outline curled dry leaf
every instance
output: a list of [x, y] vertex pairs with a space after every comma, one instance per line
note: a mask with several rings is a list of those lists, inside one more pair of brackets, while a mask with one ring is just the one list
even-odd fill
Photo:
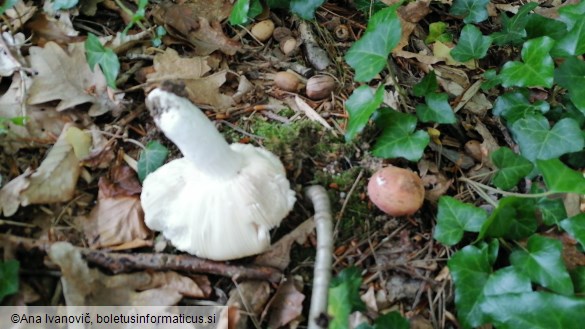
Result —
[[20, 53], [20, 47], [24, 42], [24, 35], [21, 33], [16, 34], [16, 36], [12, 36], [9, 32], [5, 32], [0, 35], [0, 77], [5, 76], [5, 77], [10, 76], [16, 71], [20, 69], [23, 66], [19, 60], [22, 57]]
[[402, 6], [398, 8], [397, 12], [401, 23], [402, 29], [401, 39], [397, 46], [395, 47], [393, 51], [397, 51], [403, 49], [409, 42], [410, 36], [416, 27], [418, 22], [423, 19], [426, 15], [430, 13], [430, 7], [429, 9], [430, 0], [417, 0], [417, 1], [408, 3], [406, 6]]
[[89, 268], [82, 255], [80, 250], [67, 242], [59, 242], [52, 245], [48, 252], [51, 261], [61, 267], [63, 292], [67, 305], [108, 305], [112, 306], [123, 305], [129, 306], [152, 305], [160, 306], [175, 305], [184, 296], [203, 298], [207, 296], [196, 283], [190, 279], [173, 272], [159, 273], [152, 273], [142, 272], [109, 276], [102, 273], [98, 270]]
[[301, 316], [302, 312], [302, 304], [305, 298], [305, 295], [301, 293], [295, 284], [295, 279], [289, 279], [280, 284], [268, 307], [269, 317], [268, 326], [271, 328], [279, 328], [287, 324]]
[[39, 73], [34, 78], [30, 88], [27, 103], [33, 105], [45, 103], [52, 101], [59, 101], [56, 110], [61, 111], [86, 103], [92, 103], [88, 113], [93, 117], [111, 111], [115, 114], [122, 109], [119, 100], [124, 94], [117, 95], [115, 99], [106, 84], [105, 77], [97, 65], [92, 72], [87, 63], [84, 43], [70, 43], [67, 52], [54, 42], [48, 42], [44, 48], [36, 47], [30, 47], [30, 60], [32, 68]]
[[117, 250], [152, 246], [152, 232], [144, 225], [144, 216], [139, 196], [141, 188], [134, 171], [126, 166], [115, 166], [111, 172], [111, 180], [106, 177], [101, 177], [98, 184], [99, 188], [97, 205], [92, 210], [88, 218], [82, 222], [84, 233], [91, 248], [102, 248], [106, 247]]
[[[57, 141], [49, 151], [46, 157], [38, 168], [34, 170], [29, 167], [25, 172], [8, 183], [0, 191], [0, 210], [2, 210], [5, 216], [12, 216], [18, 209], [20, 205], [25, 206], [32, 204], [42, 204], [68, 201], [74, 197], [75, 188], [80, 172], [79, 160], [75, 155], [72, 145], [66, 140], [67, 132], [70, 126], [66, 126]], [[85, 146], [89, 149], [89, 144]]]
[[11, 8], [6, 10], [4, 15], [7, 19], [5, 22], [6, 24], [11, 26], [10, 30], [15, 31], [19, 30], [22, 26], [24, 24], [32, 18], [37, 11], [37, 7], [32, 5], [32, 2], [28, 2], [25, 4], [24, 0], [18, 0], [15, 5]]

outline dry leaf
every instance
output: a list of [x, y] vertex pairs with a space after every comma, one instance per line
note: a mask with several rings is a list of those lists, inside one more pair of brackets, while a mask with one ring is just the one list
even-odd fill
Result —
[[24, 43], [24, 36], [22, 33], [18, 33], [14, 38], [9, 32], [5, 32], [0, 35], [0, 77], [5, 76], [5, 77], [10, 76], [16, 71], [20, 69], [23, 66], [17, 58], [22, 58], [20, 52], [20, 48]]
[[75, 188], [80, 172], [79, 161], [73, 151], [73, 147], [67, 142], [66, 137], [68, 127], [65, 127], [62, 133], [57, 141], [49, 151], [46, 157], [41, 164], [36, 170], [27, 169], [24, 173], [15, 178], [0, 190], [0, 210], [3, 210], [5, 216], [12, 216], [18, 209], [19, 205], [26, 206], [30, 204], [42, 204], [68, 201], [74, 196]]
[[398, 16], [401, 22], [402, 30], [401, 39], [398, 44], [393, 51], [398, 51], [402, 49], [409, 44], [410, 35], [411, 35], [420, 20], [421, 20], [430, 12], [429, 5], [431, 0], [417, 0], [417, 1], [408, 3], [406, 6], [402, 6], [397, 9]]
[[332, 129], [328, 122], [322, 117], [310, 106], [301, 98], [295, 94], [294, 103], [287, 100], [287, 104], [289, 105], [298, 112], [304, 113], [310, 120], [315, 121], [319, 123], [323, 126], [328, 129]]
[[37, 6], [32, 6], [32, 2], [25, 4], [23, 0], [18, 0], [15, 5], [11, 8], [6, 10], [4, 14], [7, 19], [6, 23], [12, 27], [10, 30], [13, 31], [19, 30], [22, 26], [24, 24], [33, 17], [37, 10]]
[[59, 100], [57, 111], [61, 111], [86, 103], [92, 104], [88, 113], [93, 116], [101, 115], [109, 111], [117, 112], [122, 109], [118, 100], [113, 98], [108, 89], [105, 78], [98, 66], [95, 67], [93, 73], [88, 65], [85, 55], [84, 43], [70, 43], [67, 52], [54, 42], [48, 42], [44, 48], [36, 47], [30, 47], [30, 60], [32, 68], [38, 72], [29, 91], [29, 97], [26, 103], [34, 105]]
[[268, 326], [271, 328], [278, 328], [283, 326], [300, 317], [302, 313], [302, 304], [306, 296], [298, 290], [293, 279], [289, 279], [280, 284], [275, 294], [268, 307], [269, 317]]
[[294, 230], [283, 237], [277, 242], [272, 245], [269, 250], [256, 257], [254, 263], [258, 265], [275, 267], [281, 270], [287, 268], [290, 262], [290, 251], [293, 243], [303, 244], [309, 235], [314, 231], [315, 225], [314, 221], [312, 218], [305, 221], [295, 228]]
[[240, 318], [238, 323], [234, 324], [234, 328], [243, 329], [247, 329], [247, 316], [251, 316], [257, 318], [259, 317], [270, 297], [270, 286], [268, 282], [264, 281], [244, 281], [229, 292], [230, 297], [227, 304], [231, 308], [240, 309]]
[[68, 306], [84, 306], [102, 305], [115, 306], [119, 305], [126, 306], [134, 306], [149, 305], [158, 306], [175, 305], [182, 297], [184, 292], [188, 292], [189, 296], [205, 297], [195, 282], [189, 283], [186, 278], [177, 274], [167, 274], [163, 273], [153, 274], [142, 272], [109, 276], [102, 273], [96, 269], [90, 269], [83, 258], [79, 249], [66, 242], [59, 242], [52, 245], [48, 252], [51, 261], [61, 268], [62, 275], [61, 279], [65, 301]]
[[[49, 16], [45, 13], [40, 13], [34, 16], [34, 18], [26, 24], [26, 27], [33, 32], [33, 43], [36, 45], [43, 46], [52, 41], [64, 46], [65, 46], [69, 43], [83, 41], [83, 38], [78, 37], [79, 32], [74, 29], [68, 12], [61, 12], [60, 10], [58, 18], [56, 18]], [[51, 5], [52, 8], [52, 3], [48, 1]]]
[[450, 54], [451, 50], [452, 50], [453, 46], [449, 46], [439, 41], [435, 41], [432, 46], [434, 56], [444, 59], [447, 65], [456, 66], [464, 66], [470, 69], [476, 69], [476, 64], [474, 60], [470, 60], [466, 62], [459, 62], [454, 59]]

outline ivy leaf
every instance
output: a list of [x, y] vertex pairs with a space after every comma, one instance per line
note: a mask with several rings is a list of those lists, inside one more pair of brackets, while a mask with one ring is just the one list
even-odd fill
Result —
[[494, 44], [501, 46], [507, 44], [513, 44], [513, 45], [522, 43], [527, 36], [527, 32], [525, 28], [529, 20], [529, 13], [538, 6], [538, 3], [528, 3], [519, 9], [517, 13], [510, 18], [503, 12], [501, 15], [502, 31], [491, 34], [493, 38]]
[[585, 89], [585, 62], [574, 57], [568, 57], [555, 71], [554, 79], [556, 83], [565, 88], [569, 91], [569, 97], [572, 103], [585, 115], [585, 93], [581, 92]]
[[366, 31], [362, 37], [352, 45], [345, 55], [346, 62], [355, 70], [356, 74], [354, 80], [361, 82], [370, 81], [386, 66], [389, 54], [397, 45], [400, 40], [402, 31], [401, 24], [396, 11], [401, 2], [379, 11], [371, 17], [368, 23]]
[[138, 177], [142, 183], [147, 176], [147, 175], [153, 172], [164, 164], [168, 154], [168, 149], [157, 141], [152, 141], [147, 144], [145, 149], [141, 152], [137, 165], [137, 169]]
[[429, 33], [425, 41], [426, 44], [430, 44], [436, 42], [434, 41], [439, 41], [443, 43], [452, 42], [452, 37], [449, 33], [445, 33], [448, 26], [448, 24], [443, 22], [434, 22], [429, 25]]
[[78, 4], [78, 0], [54, 0], [53, 3], [53, 9], [56, 10], [65, 10], [70, 9], [74, 7]]
[[486, 323], [486, 319], [481, 309], [484, 287], [491, 273], [491, 266], [488, 260], [488, 255], [487, 248], [480, 249], [474, 246], [469, 245], [458, 251], [448, 260], [448, 265], [455, 287], [455, 303], [459, 319], [464, 328], [476, 327]]
[[368, 85], [358, 87], [347, 100], [345, 104], [349, 116], [349, 120], [345, 136], [346, 141], [351, 141], [360, 132], [361, 132], [368, 122], [371, 116], [380, 106], [383, 100], [384, 87], [380, 86], [375, 92]]
[[92, 71], [94, 70], [96, 64], [98, 64], [103, 72], [109, 87], [116, 88], [116, 77], [118, 76], [120, 69], [120, 64], [117, 56], [112, 49], [104, 47], [99, 40], [93, 33], [89, 33], [85, 42], [85, 48], [87, 61]]
[[432, 70], [421, 79], [421, 81], [415, 85], [412, 90], [414, 96], [422, 97], [437, 90], [438, 86], [436, 75], [434, 70]]
[[353, 2], [353, 3], [356, 9], [366, 14], [373, 14], [379, 11], [380, 10], [388, 7], [386, 4], [379, 0], [357, 0]]
[[537, 166], [540, 171], [549, 190], [550, 191], [556, 193], [570, 193], [585, 194], [585, 178], [582, 173], [573, 170], [562, 163], [560, 159], [556, 158], [548, 160], [537, 160]]
[[551, 88], [553, 81], [554, 63], [549, 53], [554, 44], [554, 40], [548, 37], [542, 37], [525, 42], [521, 52], [521, 56], [524, 62], [512, 61], [506, 63], [502, 69], [500, 76], [502, 80], [502, 86], [506, 88], [514, 86], [523, 87], [544, 87]]
[[[563, 202], [563, 198], [555, 198], [543, 197], [537, 200], [537, 207], [540, 213], [542, 221], [545, 225], [559, 225], [560, 221], [567, 218], [566, 210]], [[545, 189], [537, 187], [537, 185], [533, 184], [531, 189], [531, 193], [538, 193], [545, 192]]]
[[569, 295], [573, 293], [573, 285], [571, 279], [563, 262], [562, 253], [562, 245], [560, 241], [538, 235], [533, 235], [528, 240], [525, 250], [515, 250], [510, 256], [510, 262], [518, 271], [528, 276], [532, 281], [561, 294]]
[[229, 19], [229, 23], [232, 25], [246, 24], [250, 21], [250, 17], [255, 17], [261, 13], [263, 9], [261, 3], [257, 0], [237, 0], [232, 9]]
[[531, 282], [529, 277], [518, 271], [513, 266], [509, 266], [498, 270], [492, 274], [486, 283], [483, 292], [485, 296], [495, 296], [504, 294], [515, 293], [531, 292], [532, 290]]
[[547, 119], [542, 116], [529, 116], [515, 122], [511, 128], [523, 156], [532, 161], [538, 159], [545, 160], [555, 158], [567, 153], [580, 151], [584, 146], [584, 142], [583, 135], [576, 121], [570, 118], [566, 118], [559, 121], [551, 128]]
[[418, 104], [416, 107], [416, 112], [419, 119], [423, 122], [434, 122], [442, 124], [451, 124], [456, 123], [457, 120], [453, 111], [448, 101], [448, 95], [444, 93], [429, 93], [425, 98], [427, 104]]
[[393, 311], [380, 316], [374, 321], [373, 326], [366, 323], [368, 322], [363, 323], [356, 327], [356, 329], [409, 329], [410, 325], [409, 321], [403, 317], [398, 311]]
[[572, 278], [574, 286], [575, 286], [575, 293], [581, 294], [585, 293], [585, 266], [582, 266], [575, 268], [570, 274]]
[[481, 307], [483, 312], [498, 329], [516, 329], [520, 328], [541, 329], [559, 328], [568, 329], [580, 329], [585, 321], [585, 300], [581, 297], [571, 297], [545, 292], [526, 292], [518, 294], [508, 294], [486, 297]]
[[483, 80], [481, 87], [482, 90], [487, 91], [495, 87], [496, 86], [501, 84], [501, 80], [499, 76], [497, 74], [496, 70], [492, 69], [487, 69], [482, 76]]
[[535, 201], [531, 199], [515, 197], [506, 197], [499, 200], [498, 206], [490, 215], [488, 219], [481, 228], [478, 239], [482, 239], [487, 236], [497, 238], [503, 237], [510, 239], [520, 239], [525, 238], [533, 234], [537, 229]]
[[552, 19], [536, 14], [529, 15], [525, 26], [526, 34], [526, 39], [532, 39], [544, 36], [547, 36], [557, 40], [561, 38], [566, 35], [567, 31], [566, 24], [560, 21]]
[[488, 18], [487, 6], [490, 0], [455, 0], [451, 8], [450, 13], [456, 16], [461, 16], [465, 17], [463, 21], [467, 24], [472, 23], [480, 23]]
[[3, 15], [5, 11], [13, 7], [18, 1], [19, 0], [4, 0], [0, 6], [0, 15]]
[[464, 62], [474, 59], [480, 59], [485, 57], [492, 41], [491, 37], [483, 35], [479, 29], [473, 25], [467, 24], [463, 28], [457, 44], [450, 52], [451, 56], [457, 61]]
[[410, 161], [417, 161], [422, 157], [424, 150], [430, 141], [428, 133], [421, 130], [415, 131], [417, 121], [415, 117], [411, 115], [391, 110], [383, 113], [378, 121], [383, 123], [384, 130], [374, 146], [372, 153], [377, 157], [386, 158], [397, 158], [402, 157]]
[[515, 187], [522, 178], [527, 176], [533, 169], [533, 164], [525, 158], [520, 155], [516, 154], [510, 149], [505, 147], [502, 147], [491, 154], [491, 160], [499, 169], [492, 181], [494, 185], [501, 189], [507, 190]]
[[497, 98], [492, 111], [494, 115], [503, 116], [509, 124], [513, 124], [517, 120], [525, 117], [529, 114], [543, 114], [549, 111], [550, 107], [549, 103], [539, 100], [532, 103], [529, 100], [525, 92], [518, 91], [509, 92], [502, 95]]
[[583, 17], [585, 14], [585, 5], [581, 4], [566, 6], [560, 9], [559, 10], [560, 20], [566, 23], [569, 31], [559, 40], [558, 39], [552, 52], [553, 56], [558, 57], [578, 56], [585, 53], [585, 21]]
[[437, 222], [434, 234], [434, 238], [445, 245], [451, 246], [459, 242], [463, 236], [464, 231], [473, 232], [479, 232], [487, 218], [487, 214], [485, 210], [476, 207], [470, 204], [464, 203], [448, 196], [442, 196], [439, 201], [438, 207]]
[[581, 244], [582, 248], [585, 248], [585, 213], [582, 213], [567, 219], [561, 221], [560, 226], [567, 232], [576, 240]]
[[290, 0], [290, 10], [302, 18], [308, 20], [314, 19], [314, 14], [317, 8], [321, 6], [325, 0]]
[[19, 284], [19, 262], [15, 260], [9, 260], [5, 261], [0, 261], [0, 302], [7, 296], [18, 292]]
[[329, 323], [329, 329], [342, 329], [349, 328], [349, 314], [355, 311], [365, 310], [365, 303], [360, 299], [359, 290], [362, 280], [359, 269], [353, 267], [345, 269], [338, 274], [338, 276], [332, 279], [328, 293], [328, 315], [332, 318]]

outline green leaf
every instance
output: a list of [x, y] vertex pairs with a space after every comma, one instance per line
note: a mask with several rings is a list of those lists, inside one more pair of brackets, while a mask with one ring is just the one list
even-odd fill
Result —
[[575, 293], [581, 294], [585, 294], [585, 266], [580, 266], [571, 271], [570, 275], [571, 275], [575, 289]]
[[512, 266], [508, 266], [497, 271], [490, 276], [485, 285], [483, 292], [485, 296], [495, 296], [504, 294], [515, 293], [531, 292], [532, 288], [530, 278], [522, 273]]
[[353, 4], [357, 10], [362, 12], [365, 14], [373, 14], [377, 12], [382, 9], [387, 8], [388, 6], [382, 2], [378, 0], [357, 0], [353, 2]]
[[116, 88], [116, 77], [118, 76], [120, 69], [120, 64], [117, 56], [112, 49], [104, 47], [96, 36], [90, 33], [89, 33], [85, 42], [86, 57], [89, 65], [92, 71], [94, 70], [96, 64], [99, 65], [106, 79], [108, 85], [112, 88]]
[[4, 261], [0, 261], [0, 302], [7, 296], [18, 292], [19, 284], [19, 262], [16, 260], [8, 260]]
[[409, 329], [410, 325], [409, 321], [403, 317], [399, 312], [393, 311], [380, 316], [374, 321], [373, 329]]
[[585, 14], [585, 5], [581, 3], [577, 5], [566, 6], [559, 9], [560, 20], [567, 24], [568, 32], [561, 38], [557, 42], [551, 53], [553, 56], [558, 57], [579, 56], [585, 53], [585, 21], [583, 17]]
[[527, 35], [525, 28], [529, 20], [529, 13], [539, 5], [536, 3], [528, 3], [519, 9], [517, 13], [510, 18], [503, 11], [501, 15], [502, 31], [498, 32], [492, 34], [494, 44], [501, 46], [507, 44], [511, 44], [515, 45], [523, 42]]
[[572, 217], [561, 221], [560, 226], [567, 232], [577, 241], [581, 244], [582, 248], [585, 248], [585, 213], [581, 213]]
[[290, 5], [290, 0], [266, 0], [266, 5], [270, 8], [274, 9], [278, 8], [283, 9], [288, 9]]
[[555, 71], [554, 79], [556, 83], [568, 90], [571, 101], [584, 115], [585, 113], [585, 93], [581, 92], [585, 89], [585, 62], [575, 57], [568, 57]]
[[459, 242], [463, 236], [464, 231], [473, 232], [479, 232], [487, 218], [487, 214], [485, 210], [476, 207], [470, 204], [464, 203], [448, 196], [442, 196], [439, 201], [437, 219], [437, 223], [434, 234], [434, 238], [445, 245], [451, 246]]
[[554, 44], [554, 40], [548, 37], [542, 37], [525, 42], [522, 48], [521, 55], [524, 62], [512, 61], [508, 62], [504, 65], [500, 74], [502, 81], [502, 86], [507, 88], [512, 86], [525, 87], [544, 87], [551, 88], [553, 81], [554, 63], [549, 53]]
[[355, 267], [351, 267], [345, 269], [338, 274], [338, 276], [332, 279], [328, 293], [328, 314], [331, 318], [329, 325], [329, 329], [345, 329], [349, 327], [349, 314], [355, 311], [365, 310], [365, 305], [360, 297], [359, 290], [362, 280], [359, 269]]
[[325, 0], [290, 0], [290, 10], [302, 18], [308, 20], [314, 19], [314, 14], [317, 8], [321, 6]]
[[513, 151], [506, 147], [502, 147], [491, 154], [491, 160], [499, 169], [491, 182], [498, 188], [506, 190], [510, 189], [516, 186], [520, 180], [528, 175], [533, 169], [533, 164], [529, 161], [520, 155], [515, 154]]
[[585, 194], [585, 178], [581, 172], [574, 171], [568, 167], [557, 158], [546, 160], [537, 160], [537, 166], [542, 174], [547, 187], [548, 187], [549, 191], [556, 193], [572, 193]]
[[450, 52], [451, 56], [457, 61], [464, 62], [474, 59], [480, 59], [485, 57], [492, 41], [491, 37], [483, 35], [479, 29], [473, 25], [467, 24], [463, 28], [457, 44]]
[[522, 328], [531, 329], [549, 329], [553, 328], [574, 329], [578, 329], [582, 328], [585, 321], [585, 299], [576, 297], [570, 297], [544, 292], [527, 292], [523, 293], [509, 294], [486, 297], [481, 306], [482, 310], [494, 325], [499, 329], [518, 329]]
[[250, 0], [237, 0], [233, 7], [229, 17], [229, 23], [232, 25], [244, 24], [249, 21], [248, 14], [250, 7]]
[[364, 85], [354, 90], [352, 94], [345, 103], [346, 109], [349, 115], [349, 121], [346, 129], [345, 140], [350, 141], [360, 132], [361, 132], [368, 122], [371, 116], [379, 107], [383, 101], [384, 87], [380, 86], [374, 93], [373, 89], [366, 85]]
[[537, 208], [540, 212], [541, 217], [542, 221], [545, 225], [558, 225], [560, 221], [566, 218], [567, 216], [566, 210], [562, 198], [551, 198], [545, 197], [538, 200], [537, 204]]
[[528, 18], [527, 22], [525, 26], [526, 34], [526, 39], [533, 39], [544, 36], [547, 36], [557, 40], [566, 35], [567, 31], [566, 24], [560, 21], [552, 19], [536, 14], [530, 14]]
[[429, 93], [425, 98], [427, 104], [418, 104], [416, 107], [416, 113], [421, 122], [433, 122], [443, 124], [451, 124], [456, 123], [457, 120], [453, 111], [448, 101], [448, 95], [445, 93]]
[[490, 0], [455, 0], [451, 8], [450, 13], [456, 16], [461, 16], [465, 17], [463, 21], [467, 24], [472, 23], [480, 23], [488, 18], [487, 6]]
[[482, 82], [481, 89], [485, 91], [487, 91], [491, 89], [500, 84], [501, 84], [501, 80], [497, 73], [495, 69], [489, 69], [484, 72], [484, 73], [482, 77], [484, 81]]
[[360, 82], [366, 82], [371, 80], [386, 66], [389, 54], [397, 45], [400, 40], [402, 31], [401, 24], [396, 11], [400, 4], [400, 3], [381, 10], [371, 17], [368, 23], [366, 31], [362, 37], [352, 45], [345, 55], [345, 60], [356, 72], [354, 79]]
[[499, 200], [498, 206], [491, 214], [488, 219], [481, 228], [478, 239], [482, 239], [485, 237], [491, 237], [498, 238], [502, 237], [510, 239], [520, 239], [525, 238], [533, 234], [537, 229], [535, 200], [526, 198], [512, 197], [506, 197]]
[[518, 271], [528, 276], [534, 282], [561, 294], [568, 295], [573, 293], [573, 287], [571, 279], [563, 262], [562, 253], [562, 245], [560, 241], [538, 235], [534, 235], [527, 240], [526, 250], [515, 250], [510, 256], [510, 262]]
[[429, 34], [425, 40], [425, 43], [428, 44], [435, 43], [433, 42], [438, 41], [443, 43], [452, 42], [452, 37], [449, 33], [445, 33], [448, 26], [448, 24], [443, 22], [434, 22], [429, 25]]
[[583, 135], [576, 121], [570, 118], [566, 118], [559, 121], [551, 128], [547, 119], [542, 116], [529, 116], [515, 122], [511, 128], [523, 156], [532, 161], [538, 159], [545, 160], [555, 158], [567, 153], [580, 151], [584, 146], [584, 142]]
[[378, 122], [383, 122], [384, 130], [381, 135], [377, 140], [372, 152], [375, 156], [383, 158], [397, 158], [402, 157], [410, 161], [417, 161], [422, 157], [424, 150], [430, 141], [428, 133], [421, 130], [415, 131], [417, 121], [415, 117], [411, 115], [398, 112], [393, 110], [383, 112]]
[[138, 177], [142, 183], [147, 176], [147, 175], [153, 172], [164, 164], [168, 154], [168, 149], [157, 141], [152, 141], [147, 144], [145, 149], [141, 152], [137, 165], [137, 169]]
[[422, 97], [437, 90], [438, 86], [436, 75], [434, 70], [432, 70], [422, 78], [420, 82], [413, 86], [412, 92], [414, 96]]
[[509, 124], [513, 124], [517, 120], [525, 117], [529, 114], [543, 114], [549, 111], [550, 107], [549, 103], [539, 100], [534, 102], [530, 102], [525, 92], [516, 90], [516, 91], [509, 92], [502, 95], [497, 98], [492, 111], [494, 115], [503, 116]]
[[4, 0], [0, 6], [0, 15], [3, 15], [5, 11], [13, 7], [18, 1], [19, 0]]
[[53, 9], [56, 10], [65, 10], [70, 9], [74, 7], [78, 4], [78, 0], [54, 0], [53, 3]]
[[454, 254], [448, 262], [448, 266], [455, 286], [455, 303], [459, 320], [464, 328], [476, 327], [487, 322], [481, 310], [484, 286], [488, 280], [491, 272], [491, 265], [489, 265], [487, 248], [479, 249], [474, 246], [467, 246]]

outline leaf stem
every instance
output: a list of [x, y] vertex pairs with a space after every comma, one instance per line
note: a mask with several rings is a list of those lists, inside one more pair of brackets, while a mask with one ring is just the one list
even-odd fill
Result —
[[504, 196], [512, 196], [522, 198], [540, 198], [549, 196], [555, 194], [554, 192], [550, 191], [540, 193], [528, 194], [519, 193], [506, 191], [489, 186], [485, 184], [480, 183], [464, 177], [460, 177], [459, 180], [468, 184], [474, 187], [480, 188], [488, 191], [500, 194]]

